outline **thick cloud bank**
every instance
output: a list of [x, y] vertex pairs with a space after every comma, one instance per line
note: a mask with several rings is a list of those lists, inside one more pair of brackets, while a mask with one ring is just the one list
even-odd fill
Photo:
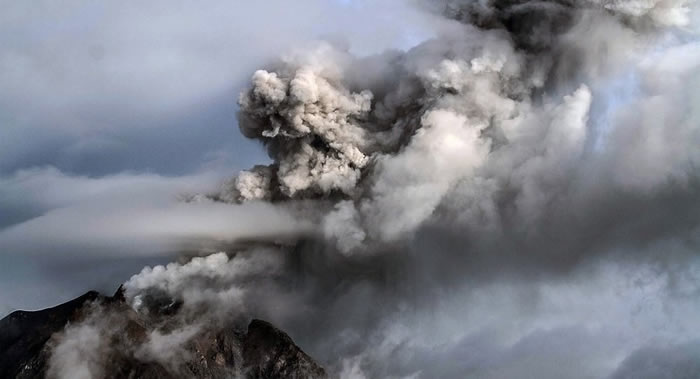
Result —
[[695, 320], [700, 308], [700, 264], [697, 253], [700, 227], [700, 91], [700, 45], [692, 25], [693, 3], [686, 1], [446, 1], [424, 5], [425, 11], [443, 15], [436, 37], [409, 50], [359, 57], [331, 44], [291, 52], [252, 75], [250, 87], [239, 96], [241, 133], [264, 144], [274, 163], [244, 171], [226, 183], [220, 192], [201, 199], [205, 203], [267, 204], [314, 226], [293, 241], [251, 241], [247, 247], [234, 246], [216, 254], [143, 270], [125, 284], [127, 298], [137, 311], [148, 313], [165, 298], [178, 302], [177, 327], [185, 333], [197, 321], [263, 317], [283, 327], [309, 352], [339, 377], [567, 378], [692, 377], [700, 330]]

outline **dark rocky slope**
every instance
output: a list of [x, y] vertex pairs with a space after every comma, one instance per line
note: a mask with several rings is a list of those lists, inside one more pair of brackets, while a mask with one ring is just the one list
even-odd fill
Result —
[[[321, 378], [326, 376], [324, 369], [317, 364], [294, 343], [288, 335], [265, 321], [252, 320], [245, 331], [232, 325], [223, 326], [212, 325], [198, 332], [184, 343], [182, 355], [168, 364], [150, 359], [144, 359], [133, 346], [141, 346], [156, 326], [152, 321], [135, 312], [124, 302], [121, 292], [112, 297], [106, 297], [92, 291], [80, 297], [55, 307], [33, 312], [17, 311], [0, 320], [0, 378], [40, 378], [50, 376], [49, 365], [53, 349], [67, 326], [83, 321], [99, 312], [98, 316], [114, 326], [116, 332], [107, 336], [108, 346], [100, 360], [99, 376], [106, 378], [228, 378], [233, 377], [256, 378]], [[163, 326], [162, 319], [170, 316], [161, 314], [158, 328]]]

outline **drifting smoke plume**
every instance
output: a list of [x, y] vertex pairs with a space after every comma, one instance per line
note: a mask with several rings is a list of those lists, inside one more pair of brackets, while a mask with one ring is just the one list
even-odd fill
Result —
[[[215, 320], [260, 316], [288, 329], [301, 345], [343, 377], [645, 377], [635, 362], [656, 354], [662, 365], [674, 366], [673, 351], [695, 351], [700, 332], [691, 315], [700, 310], [697, 251], [700, 222], [700, 115], [695, 105], [700, 103], [700, 45], [687, 28], [691, 3], [684, 1], [560, 1], [446, 1], [428, 5], [447, 15], [441, 35], [406, 52], [391, 51], [377, 56], [357, 57], [326, 43], [311, 51], [296, 52], [253, 74], [251, 87], [240, 96], [240, 131], [264, 144], [274, 162], [239, 173], [213, 199], [235, 203], [267, 201], [317, 225], [317, 235], [300, 237], [294, 246], [257, 245], [143, 271], [125, 283], [127, 298], [138, 312], [148, 312], [149, 303], [164, 297], [182, 304], [177, 314], [184, 328], [198, 317]], [[694, 362], [680, 357], [690, 371]]]

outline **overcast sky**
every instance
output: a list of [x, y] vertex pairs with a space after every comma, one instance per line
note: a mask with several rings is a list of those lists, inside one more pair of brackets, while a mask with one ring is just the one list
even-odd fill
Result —
[[[399, 1], [370, 2], [360, 1], [321, 1], [214, 2], [156, 1], [144, 3], [73, 1], [59, 2], [29, 2], [1, 1], [0, 26], [0, 138], [0, 289], [0, 315], [14, 309], [43, 307], [67, 300], [91, 288], [110, 291], [146, 263], [167, 260], [165, 248], [139, 243], [128, 235], [118, 243], [97, 238], [108, 234], [94, 231], [96, 222], [109, 231], [122, 226], [123, 219], [114, 216], [114, 209], [138, 209], [147, 220], [150, 212], [140, 205], [168, 207], [180, 193], [206, 191], [237, 171], [268, 159], [262, 148], [240, 136], [235, 118], [237, 94], [255, 69], [296, 47], [324, 38], [347, 45], [356, 54], [368, 54], [390, 48], [407, 48], [432, 35], [428, 16]], [[86, 238], [51, 238], [69, 230]]]

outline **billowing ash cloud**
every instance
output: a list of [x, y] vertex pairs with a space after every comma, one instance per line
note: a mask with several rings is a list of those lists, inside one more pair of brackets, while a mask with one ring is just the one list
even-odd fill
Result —
[[[243, 171], [208, 201], [239, 203], [267, 202], [315, 225], [316, 235], [300, 238], [293, 246], [262, 243], [180, 263], [145, 269], [125, 283], [127, 297], [136, 310], [147, 313], [167, 298], [181, 305], [177, 313], [182, 329], [199, 317], [218, 321], [256, 316], [268, 319], [287, 329], [302, 346], [340, 377], [536, 377], [541, 378], [650, 377], [643, 363], [657, 359], [662, 365], [649, 368], [680, 378], [694, 366], [682, 355], [696, 348], [700, 333], [693, 316], [699, 311], [700, 269], [697, 252], [700, 223], [700, 115], [695, 105], [700, 103], [700, 45], [690, 23], [692, 3], [684, 1], [445, 1], [425, 6], [446, 16], [438, 36], [405, 52], [395, 51], [360, 58], [330, 44], [292, 53], [253, 74], [250, 88], [239, 96], [241, 133], [264, 144], [274, 163]], [[671, 369], [677, 359], [686, 369]]]
[[[611, 190], [633, 186], [642, 192], [671, 179], [683, 180], [685, 173], [668, 169], [696, 162], [692, 146], [682, 150], [683, 157], [663, 150], [675, 150], [676, 136], [651, 136], [661, 150], [610, 140], [611, 146], [590, 153], [590, 144], [603, 145], [637, 120], [622, 120], [629, 109], [653, 96], [673, 97], [677, 89], [649, 88], [648, 94], [637, 94], [633, 104], [609, 111], [620, 126], [607, 135], [593, 129], [591, 121], [592, 91], [606, 92], [601, 87], [630, 69], [653, 81], [655, 63], [638, 63], [654, 49], [656, 31], [667, 24], [680, 25], [685, 22], [683, 3], [584, 2], [581, 8], [565, 2], [495, 2], [490, 8], [473, 2], [448, 2], [447, 9], [453, 17], [468, 23], [443, 37], [424, 43], [405, 54], [389, 53], [378, 57], [356, 58], [325, 44], [310, 53], [293, 54], [268, 70], [259, 70], [252, 76], [252, 87], [240, 96], [242, 133], [263, 142], [276, 163], [242, 172], [224, 192], [223, 198], [232, 201], [336, 198], [345, 200], [326, 216], [327, 230], [334, 235], [337, 217], [356, 233], [338, 236], [340, 246], [361, 246], [361, 240], [390, 242], [411, 234], [430, 218], [443, 219], [449, 217], [492, 226], [511, 221], [538, 222], [555, 202], [562, 207], [572, 207], [573, 196], [587, 196], [566, 189], [577, 180], [616, 181], [602, 184]], [[642, 157], [649, 161], [647, 177], [610, 178], [630, 169], [605, 172], [603, 166], [628, 164]], [[658, 104], [660, 114], [675, 112], [669, 104]], [[676, 134], [692, 133], [693, 121], [683, 129]], [[454, 208], [454, 201], [467, 204]]]

